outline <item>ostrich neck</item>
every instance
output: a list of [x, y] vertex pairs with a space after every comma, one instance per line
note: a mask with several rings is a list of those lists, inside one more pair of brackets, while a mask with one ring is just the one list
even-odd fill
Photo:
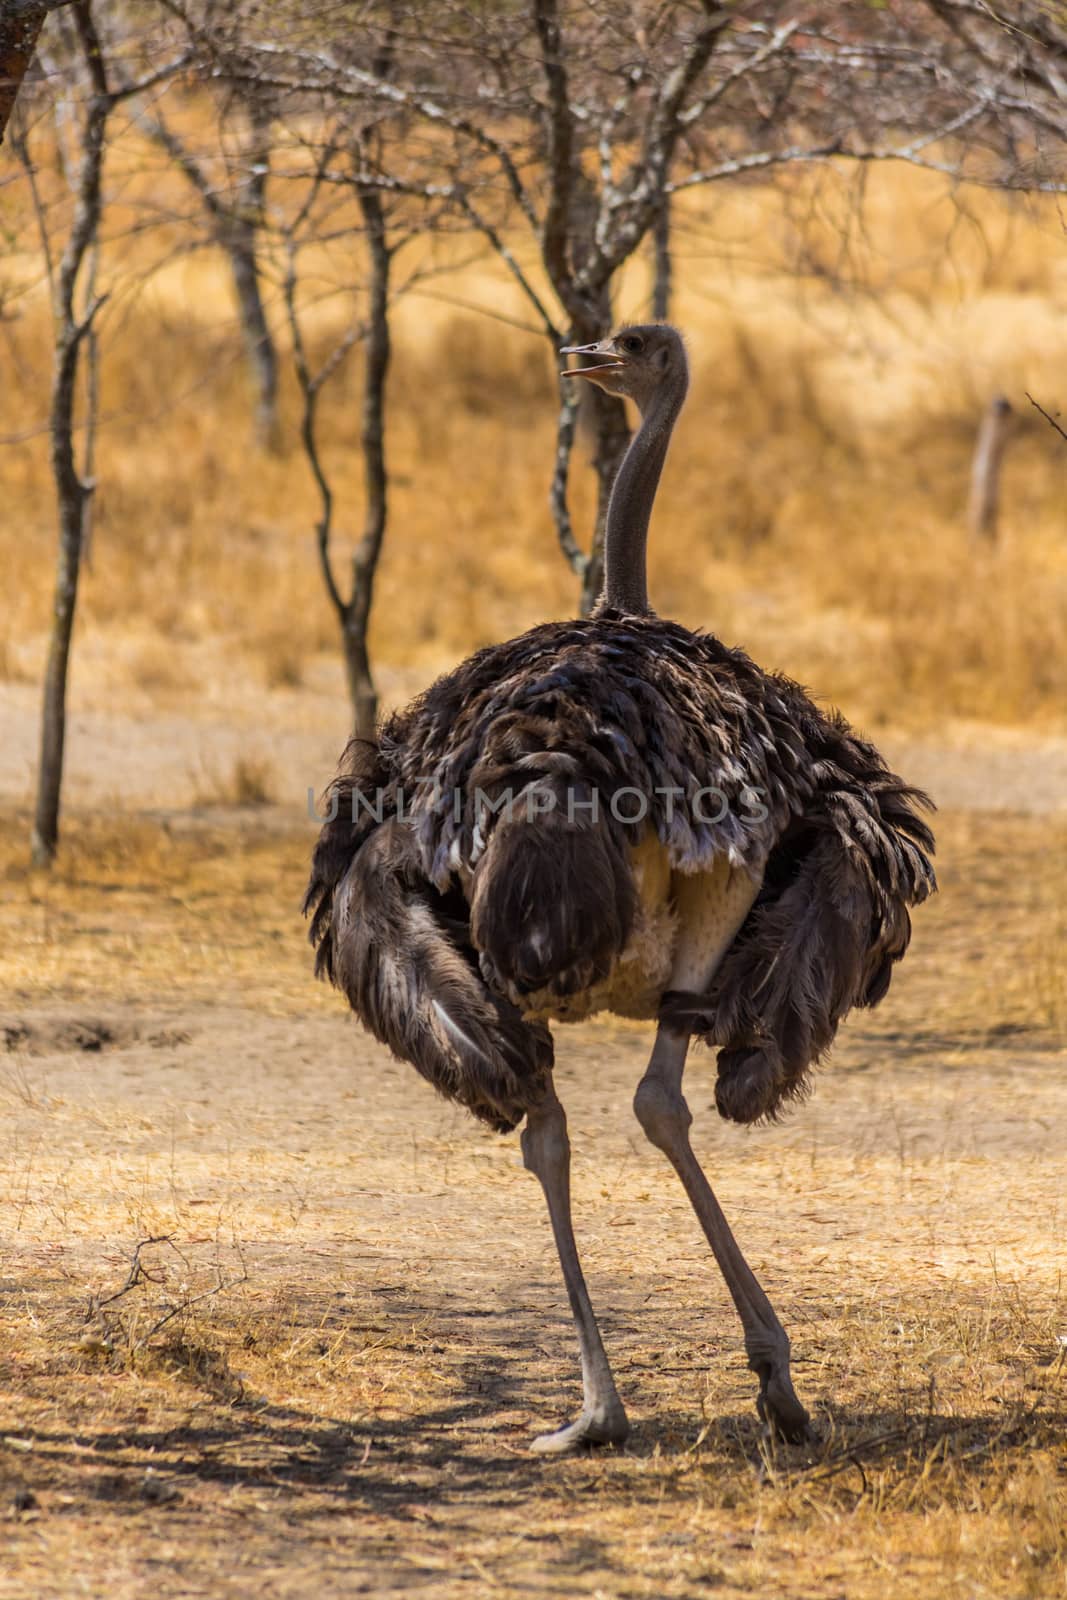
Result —
[[653, 504], [673, 429], [685, 399], [689, 379], [683, 373], [675, 384], [658, 391], [651, 400], [620, 467], [610, 497], [605, 529], [605, 574], [603, 606], [638, 613], [649, 612], [646, 564], [647, 533]]

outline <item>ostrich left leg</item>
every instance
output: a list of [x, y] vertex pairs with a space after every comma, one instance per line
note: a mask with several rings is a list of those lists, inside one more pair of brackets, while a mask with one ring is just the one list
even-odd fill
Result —
[[534, 1439], [532, 1449], [542, 1453], [565, 1453], [585, 1444], [622, 1443], [628, 1435], [629, 1423], [617, 1392], [586, 1287], [573, 1234], [570, 1195], [570, 1149], [564, 1110], [550, 1083], [547, 1097], [529, 1113], [521, 1138], [525, 1166], [538, 1177], [545, 1194], [557, 1248], [579, 1340], [583, 1386], [583, 1410], [577, 1421], [557, 1431]]

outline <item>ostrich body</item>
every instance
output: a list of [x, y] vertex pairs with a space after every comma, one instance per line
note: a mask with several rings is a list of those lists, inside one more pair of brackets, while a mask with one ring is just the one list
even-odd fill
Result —
[[586, 1289], [572, 1231], [566, 1117], [552, 1085], [553, 1041], [547, 1025], [604, 1011], [657, 1021], [654, 1050], [633, 1102], [640, 1125], [679, 1174], [739, 1312], [762, 1418], [786, 1439], [804, 1439], [810, 1422], [791, 1385], [788, 1337], [738, 1247], [690, 1144], [682, 1074], [693, 1035], [718, 1048], [717, 1109], [739, 1123], [769, 1118], [800, 1093], [849, 1009], [880, 1001], [911, 935], [908, 908], [932, 890], [931, 834], [917, 812], [926, 799], [888, 771], [877, 751], [785, 677], [761, 671], [743, 652], [656, 616], [647, 603], [644, 548], [653, 499], [689, 377], [683, 342], [670, 326], [633, 327], [577, 352], [592, 362], [570, 373], [635, 400], [643, 418], [615, 483], [606, 524], [604, 596], [590, 619], [547, 623], [475, 654], [381, 726], [377, 742], [352, 742], [314, 856], [307, 901], [319, 968], [342, 990], [367, 1028], [444, 1093], [500, 1132], [525, 1122], [521, 1148], [545, 1195], [580, 1344], [584, 1405], [576, 1422], [533, 1443], [545, 1452], [623, 1440], [629, 1431]]

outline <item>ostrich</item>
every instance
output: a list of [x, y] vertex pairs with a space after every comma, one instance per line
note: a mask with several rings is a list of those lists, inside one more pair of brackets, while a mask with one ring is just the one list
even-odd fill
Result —
[[678, 1173], [740, 1315], [749, 1366], [759, 1378], [758, 1413], [786, 1441], [804, 1441], [812, 1425], [791, 1384], [788, 1337], [734, 1238], [691, 1146], [682, 1078], [691, 1037], [717, 1047], [717, 1110], [740, 1124], [771, 1118], [801, 1093], [848, 1010], [880, 1001], [911, 936], [908, 909], [935, 888], [924, 795], [904, 784], [837, 713], [824, 713], [788, 678], [760, 670], [745, 653], [655, 615], [646, 594], [646, 536], [656, 488], [689, 381], [684, 343], [673, 327], [628, 325], [604, 341], [564, 351], [587, 359], [568, 374], [634, 400], [642, 418], [614, 484], [606, 524], [604, 593], [589, 619], [551, 622], [476, 653], [346, 753], [314, 856], [306, 903], [319, 971], [342, 990], [365, 1027], [441, 1091], [500, 1132], [523, 1121], [522, 1156], [543, 1187], [580, 1348], [584, 1404], [577, 1420], [532, 1442], [543, 1453], [624, 1441], [629, 1429], [584, 1281], [571, 1221], [567, 1119], [553, 1085], [551, 1021], [572, 1021], [602, 1010], [658, 1023], [649, 1065], [636, 1090], [634, 1111], [647, 1137]]

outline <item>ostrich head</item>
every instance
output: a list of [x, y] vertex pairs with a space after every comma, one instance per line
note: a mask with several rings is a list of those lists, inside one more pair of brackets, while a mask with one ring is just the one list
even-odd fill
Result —
[[632, 398], [643, 415], [655, 396], [666, 390], [680, 389], [683, 394], [688, 381], [688, 364], [683, 339], [676, 329], [667, 324], [627, 325], [597, 343], [562, 349], [561, 354], [573, 354], [591, 358], [591, 364], [564, 371], [561, 376], [586, 378], [611, 394]]

